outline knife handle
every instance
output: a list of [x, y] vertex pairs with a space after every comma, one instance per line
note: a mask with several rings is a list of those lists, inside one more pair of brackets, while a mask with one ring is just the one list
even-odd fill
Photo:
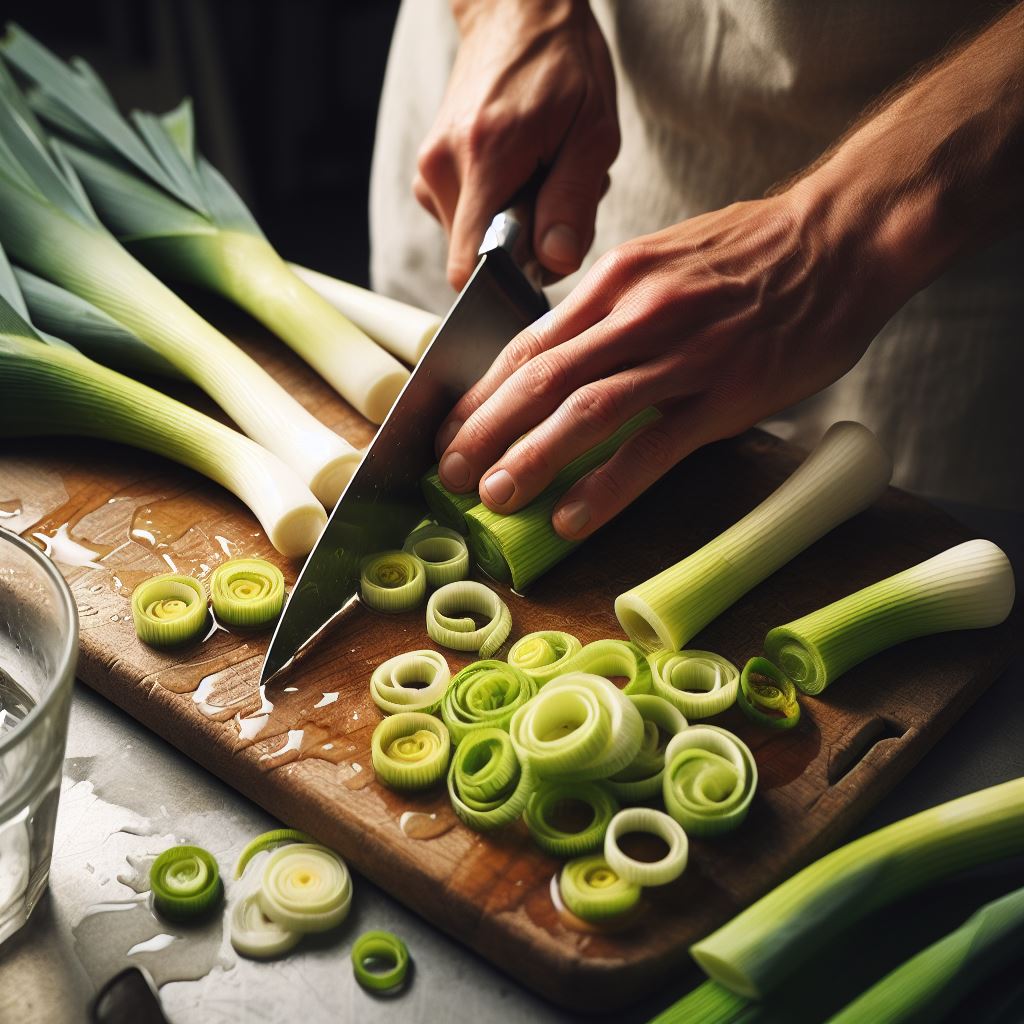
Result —
[[546, 175], [546, 168], [539, 168], [530, 180], [501, 212], [495, 215], [486, 231], [478, 254], [483, 255], [498, 249], [504, 250], [535, 289], [540, 292], [544, 285], [551, 283], [558, 278], [541, 265], [535, 255], [532, 244], [533, 220], [536, 200], [540, 185]]

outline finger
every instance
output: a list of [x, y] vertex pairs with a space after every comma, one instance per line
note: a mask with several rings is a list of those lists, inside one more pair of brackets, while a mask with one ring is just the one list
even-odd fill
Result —
[[494, 511], [508, 515], [525, 506], [544, 490], [565, 466], [606, 439], [644, 409], [698, 391], [697, 382], [684, 382], [681, 356], [673, 355], [586, 384], [575, 391], [546, 419], [513, 445], [483, 474], [480, 486], [481, 500]]
[[692, 397], [673, 407], [662, 418], [632, 436], [609, 460], [576, 483], [560, 500], [552, 516], [552, 523], [557, 533], [565, 539], [577, 541], [587, 537], [614, 517], [678, 462], [703, 444], [713, 439], [706, 430], [709, 419], [705, 401]]

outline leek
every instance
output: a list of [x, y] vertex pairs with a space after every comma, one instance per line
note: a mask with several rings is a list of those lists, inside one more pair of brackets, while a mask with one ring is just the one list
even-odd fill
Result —
[[403, 551], [391, 551], [376, 554], [365, 559], [361, 566], [360, 581], [360, 596], [367, 605], [376, 610], [394, 613], [410, 610], [420, 604], [426, 594], [427, 580], [424, 565], [416, 556]]
[[800, 720], [801, 710], [794, 684], [771, 662], [764, 658], [756, 657], [749, 660], [742, 672], [737, 702], [742, 712], [759, 725], [774, 729], [783, 730], [795, 727]]
[[313, 417], [254, 361], [200, 317], [131, 256], [100, 223], [61, 145], [47, 143], [35, 118], [0, 61], [0, 242], [18, 263], [87, 300], [125, 327], [207, 392], [246, 433], [288, 462], [323, 503], [333, 506], [359, 461], [360, 453]]
[[[543, 780], [529, 796], [523, 816], [532, 838], [542, 850], [555, 856], [574, 857], [600, 849], [608, 827], [619, 809], [618, 802], [608, 788], [600, 782], [571, 782]], [[556, 811], [570, 802], [579, 802], [586, 806], [590, 816], [582, 829], [568, 830], [560, 827], [551, 820]]]
[[131, 600], [131, 609], [137, 636], [145, 643], [155, 647], [171, 647], [196, 639], [204, 629], [207, 617], [207, 597], [201, 583], [192, 577], [171, 573], [167, 573], [148, 579], [134, 589]]
[[531, 677], [540, 686], [563, 673], [572, 658], [582, 650], [582, 644], [574, 635], [561, 631], [545, 630], [527, 634], [515, 642], [509, 650], [507, 658], [508, 663]]
[[436, 709], [450, 682], [450, 671], [446, 659], [436, 651], [425, 649], [397, 655], [379, 665], [372, 674], [370, 682], [371, 697], [384, 714], [389, 715], [407, 711], [421, 711], [429, 713]]
[[1024, 777], [998, 785], [926, 810], [854, 841], [808, 866], [690, 949], [695, 960], [712, 979], [741, 996], [757, 1000], [784, 983], [814, 951], [844, 928], [871, 912], [956, 871], [1024, 852]]
[[258, 854], [265, 851], [275, 849], [282, 845], [295, 842], [314, 843], [314, 839], [305, 833], [291, 828], [280, 828], [263, 833], [252, 840], [245, 846], [235, 865], [234, 876], [236, 880], [241, 878], [249, 862]]
[[474, 731], [489, 728], [507, 729], [514, 713], [538, 692], [533, 679], [512, 666], [497, 660], [481, 660], [467, 665], [454, 676], [441, 698], [441, 717], [448, 729], [453, 743], [458, 745]]
[[[505, 642], [512, 628], [512, 617], [507, 605], [495, 592], [475, 581], [460, 581], [442, 586], [428, 598], [426, 614], [426, 629], [431, 640], [448, 648], [461, 651], [477, 651], [481, 659], [490, 659]], [[465, 613], [488, 617], [485, 624], [478, 627], [473, 618]]]
[[[70, 348], [47, 344], [0, 294], [0, 388], [5, 399], [0, 404], [0, 437], [67, 435], [93, 437], [125, 443], [178, 461], [226, 487], [253, 511], [275, 549], [292, 558], [310, 552], [327, 520], [322, 506], [292, 470], [275, 455], [230, 428], [169, 397], [94, 362]], [[0, 267], [6, 264], [0, 249]]]
[[470, 731], [455, 750], [447, 780], [449, 794], [455, 814], [469, 827], [481, 832], [513, 823], [521, 816], [533, 786], [533, 779], [528, 765], [520, 763], [507, 732], [499, 728], [490, 727]]
[[639, 902], [642, 891], [640, 887], [621, 878], [600, 855], [590, 855], [569, 861], [564, 867], [559, 877], [559, 890], [566, 907], [579, 917], [587, 921], [598, 922], [618, 917], [632, 910]]
[[267, 625], [277, 618], [283, 607], [285, 596], [285, 584], [283, 574], [277, 566], [260, 558], [235, 558], [223, 563], [215, 569], [209, 580], [211, 600], [216, 617], [223, 624], [239, 627], [255, 627]]
[[427, 587], [436, 588], [446, 584], [463, 580], [469, 575], [470, 563], [468, 548], [464, 539], [457, 531], [430, 523], [416, 528], [407, 536], [402, 550], [415, 556], [423, 565]]
[[259, 891], [255, 890], [236, 899], [229, 913], [230, 942], [236, 952], [251, 959], [267, 959], [282, 955], [295, 947], [301, 939], [301, 933], [289, 929], [267, 917], [261, 908]]
[[[630, 694], [630, 699], [641, 714], [645, 726], [640, 749], [634, 759], [624, 768], [606, 780], [608, 786], [621, 802], [636, 803], [653, 799], [662, 794], [666, 747], [671, 738], [688, 727], [688, 721], [674, 705], [662, 698], [651, 694]], [[662, 740], [663, 733], [667, 738]]]
[[409, 963], [409, 955], [407, 947], [403, 941], [392, 933], [384, 931], [369, 931], [360, 936], [353, 945], [351, 956], [355, 977], [362, 987], [372, 992], [389, 993], [404, 983]]
[[429, 312], [293, 263], [288, 263], [291, 271], [364, 332], [405, 363], [415, 366], [435, 335], [440, 324], [440, 318]]
[[[645, 887], [654, 887], [670, 883], [682, 874], [688, 863], [688, 839], [683, 829], [673, 818], [659, 810], [643, 807], [632, 807], [618, 812], [608, 824], [604, 837], [604, 857], [611, 868], [624, 880]], [[626, 854], [619, 846], [620, 837], [630, 833], [647, 833], [661, 838], [668, 848], [665, 854], [656, 861], [640, 861]]]
[[850, 421], [831, 426], [817, 447], [787, 481], [743, 519], [696, 552], [615, 599], [615, 612], [628, 637], [645, 650], [680, 650], [695, 634], [753, 587], [837, 525], [868, 506], [884, 491], [891, 474], [891, 461], [869, 429]]
[[451, 741], [447, 727], [435, 717], [421, 712], [399, 712], [381, 721], [373, 732], [371, 740], [371, 759], [374, 770], [384, 783], [396, 789], [413, 790], [426, 788], [443, 778], [447, 772], [451, 747]]
[[150, 882], [155, 910], [163, 916], [176, 921], [189, 921], [206, 915], [223, 900], [223, 888], [216, 861], [207, 850], [195, 846], [182, 845], [169, 848], [157, 856], [150, 869]]
[[652, 692], [670, 703], [689, 719], [712, 717], [728, 709], [736, 700], [740, 678], [739, 670], [728, 660], [712, 652], [697, 650], [672, 651], [664, 650], [651, 653], [648, 658], [652, 677]]
[[332, 851], [318, 844], [296, 843], [281, 847], [272, 852], [264, 867], [258, 896], [260, 908], [267, 917], [284, 928], [302, 934], [323, 932], [335, 927], [347, 917], [351, 906], [352, 892], [351, 877], [344, 861]]
[[450, 492], [441, 483], [437, 467], [436, 465], [421, 478], [421, 488], [428, 507], [439, 523], [464, 535], [468, 532], [466, 513], [478, 503], [479, 499], [476, 492], [461, 494]]
[[2, 50], [9, 61], [36, 86], [31, 99], [37, 115], [63, 140], [62, 150], [75, 169], [97, 213], [119, 239], [143, 259], [174, 278], [211, 289], [233, 300], [284, 340], [360, 412], [375, 423], [381, 423], [408, 377], [406, 369], [291, 271], [266, 240], [247, 208], [223, 177], [196, 152], [191, 106], [187, 100], [163, 118], [137, 111], [130, 122], [124, 118], [95, 74], [81, 59], [68, 66], [21, 29], [10, 25]]
[[473, 555], [478, 566], [494, 579], [511, 584], [517, 590], [523, 589], [576, 549], [581, 542], [565, 540], [556, 533], [552, 524], [552, 515], [556, 505], [573, 484], [609, 459], [628, 438], [660, 415], [655, 409], [648, 409], [635, 416], [604, 440], [565, 466], [546, 489], [524, 508], [507, 516], [496, 513], [477, 502], [465, 514]]
[[1006, 555], [993, 542], [977, 539], [958, 545], [913, 567], [852, 594], [817, 611], [769, 632], [764, 643], [767, 656], [805, 693], [818, 694], [843, 673], [874, 654], [909, 639], [948, 631], [996, 626], [1007, 618], [1013, 605], [1015, 593], [1014, 574]]

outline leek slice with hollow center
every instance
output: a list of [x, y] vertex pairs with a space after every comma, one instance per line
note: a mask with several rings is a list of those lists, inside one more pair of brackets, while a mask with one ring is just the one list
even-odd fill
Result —
[[[644, 732], [640, 748], [633, 760], [617, 773], [607, 779], [607, 785], [622, 803], [635, 803], [660, 797], [662, 790], [667, 741], [687, 728], [687, 720], [675, 706], [662, 698], [651, 694], [633, 694], [630, 699], [643, 718]], [[663, 741], [663, 734], [668, 738]]]
[[686, 650], [678, 652], [664, 650], [652, 653], [648, 658], [652, 675], [652, 687], [654, 694], [670, 702], [688, 719], [699, 719], [714, 716], [724, 711], [736, 701], [741, 673], [730, 661], [712, 652], [697, 650]]
[[[609, 789], [600, 782], [568, 782], [557, 780], [542, 780], [526, 801], [524, 820], [534, 841], [546, 852], [556, 856], [574, 857], [600, 849], [607, 827], [620, 807]], [[587, 817], [579, 828], [573, 830], [562, 826], [554, 820], [558, 813], [573, 803], [585, 806]]]
[[528, 675], [505, 663], [497, 660], [484, 660], [467, 665], [454, 676], [441, 701], [441, 714], [455, 745], [461, 743], [473, 730], [492, 727], [507, 729], [514, 713], [528, 702], [537, 692], [536, 685]]
[[283, 954], [294, 948], [302, 938], [301, 933], [288, 928], [268, 917], [262, 910], [259, 891], [255, 890], [236, 899], [229, 913], [229, 928], [232, 947], [241, 955], [253, 959], [269, 959]]
[[302, 934], [328, 931], [344, 921], [350, 910], [352, 895], [351, 877], [343, 860], [331, 850], [318, 844], [297, 843], [281, 847], [271, 853], [264, 867], [258, 896], [260, 907], [265, 915], [283, 927]]
[[416, 528], [408, 535], [402, 549], [422, 561], [428, 587], [433, 589], [446, 584], [463, 580], [468, 576], [470, 567], [469, 551], [464, 538], [455, 530], [432, 524], [427, 524]]
[[185, 643], [197, 637], [203, 630], [207, 617], [207, 598], [202, 586], [195, 578], [173, 573], [168, 573], [153, 577], [139, 584], [132, 593], [131, 605], [134, 624], [139, 639], [153, 647], [170, 647]]
[[285, 597], [285, 583], [281, 569], [264, 559], [256, 558], [230, 559], [216, 568], [210, 578], [210, 592], [215, 616], [224, 624], [242, 627], [253, 627], [265, 625], [275, 620], [281, 612]]
[[[488, 659], [498, 651], [511, 632], [512, 620], [508, 607], [494, 591], [475, 581], [460, 581], [440, 587], [428, 599], [426, 614], [426, 626], [428, 634], [435, 643], [459, 651], [477, 651], [481, 659]], [[487, 617], [487, 621], [481, 627], [465, 612]]]
[[448, 768], [451, 746], [448, 728], [433, 716], [420, 712], [401, 712], [383, 720], [375, 729], [371, 741], [371, 757], [374, 770], [381, 781], [395, 789], [414, 790], [426, 788], [443, 778]]
[[780, 730], [792, 728], [799, 722], [801, 712], [794, 685], [773, 663], [764, 658], [757, 657], [750, 659], [742, 671], [740, 679], [740, 688], [737, 700], [740, 709], [757, 724]]
[[891, 474], [891, 461], [871, 432], [859, 423], [843, 422], [832, 425], [816, 448], [786, 482], [744, 518], [690, 556], [619, 596], [615, 603], [616, 614], [627, 635], [644, 650], [681, 650], [701, 629], [753, 587], [837, 525], [871, 504], [884, 491]]
[[751, 751], [739, 738], [726, 730], [710, 725], [694, 725], [674, 736], [666, 748], [663, 794], [666, 810], [688, 833], [698, 836], [713, 836], [736, 829], [746, 817], [757, 786], [757, 768]]
[[[608, 824], [604, 837], [604, 857], [611, 868], [624, 880], [640, 886], [649, 887], [667, 884], [680, 876], [686, 868], [688, 859], [688, 839], [682, 828], [673, 818], [661, 811], [649, 808], [634, 807], [619, 811]], [[618, 844], [621, 837], [630, 833], [647, 833], [662, 839], [668, 846], [667, 852], [657, 861], [641, 861], [626, 854]]]
[[653, 686], [651, 669], [643, 651], [630, 642], [614, 639], [601, 639], [587, 644], [564, 666], [563, 673], [576, 671], [602, 676], [610, 680], [624, 678], [623, 692], [630, 695], [651, 692]]
[[419, 711], [430, 712], [437, 707], [450, 682], [450, 670], [446, 659], [436, 651], [424, 649], [397, 655], [378, 666], [371, 675], [370, 686], [371, 697], [379, 708], [388, 715], [409, 711]]
[[639, 902], [642, 891], [640, 887], [621, 878], [608, 864], [602, 855], [590, 855], [569, 861], [563, 868], [559, 878], [559, 889], [561, 897], [567, 908], [585, 921], [600, 922], [618, 917], [632, 910]]
[[155, 908], [161, 915], [176, 921], [189, 921], [211, 912], [223, 899], [223, 888], [216, 861], [208, 851], [199, 847], [184, 845], [168, 848], [156, 858], [150, 869], [150, 882]]
[[947, 631], [988, 627], [1004, 622], [1014, 604], [1015, 588], [1013, 569], [1002, 550], [987, 540], [977, 539], [960, 544], [926, 561], [846, 597], [797, 620], [771, 630], [764, 641], [767, 656], [806, 694], [820, 694], [832, 681], [868, 657], [906, 640]]
[[522, 637], [511, 646], [507, 658], [508, 663], [529, 675], [540, 686], [566, 671], [571, 660], [582, 648], [581, 642], [575, 637], [565, 632], [548, 630], [535, 632]]
[[456, 814], [467, 826], [478, 831], [486, 831], [513, 823], [521, 816], [533, 786], [533, 778], [528, 764], [521, 763], [513, 747], [508, 733], [498, 728], [489, 727], [470, 731], [456, 748], [447, 780], [449, 795]]
[[354, 943], [351, 955], [355, 976], [361, 986], [371, 991], [389, 992], [399, 987], [405, 980], [409, 962], [408, 950], [404, 942], [392, 933], [383, 931], [371, 931], [363, 934]]
[[363, 600], [369, 607], [386, 612], [400, 612], [410, 610], [420, 604], [426, 593], [427, 581], [423, 563], [413, 555], [402, 551], [381, 552], [366, 559], [361, 567], [360, 594]]

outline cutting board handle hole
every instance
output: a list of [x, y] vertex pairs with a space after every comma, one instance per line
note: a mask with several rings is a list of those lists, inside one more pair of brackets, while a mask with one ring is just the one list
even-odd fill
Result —
[[851, 773], [878, 745], [900, 739], [906, 732], [905, 727], [893, 720], [878, 715], [867, 720], [833, 747], [829, 757], [827, 776], [830, 785], [834, 785]]

